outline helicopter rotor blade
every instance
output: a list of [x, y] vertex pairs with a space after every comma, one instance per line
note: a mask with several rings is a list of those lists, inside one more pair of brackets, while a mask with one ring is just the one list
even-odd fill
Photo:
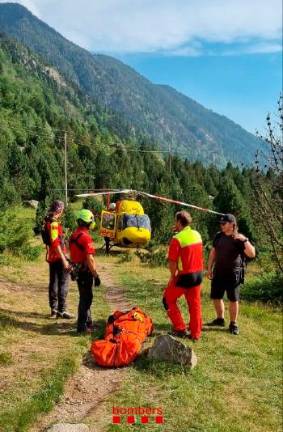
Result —
[[151, 198], [157, 200], [169, 203], [180, 205], [184, 207], [187, 207], [205, 212], [218, 215], [223, 215], [223, 213], [217, 212], [213, 210], [207, 208], [203, 208], [192, 204], [190, 204], [176, 200], [171, 199], [166, 197], [155, 195], [150, 194], [145, 192], [137, 191], [135, 191], [139, 194], [143, 196]]
[[112, 194], [117, 194], [136, 193], [137, 191], [130, 189], [111, 189], [100, 192], [94, 192], [82, 194], [75, 195], [80, 198], [91, 197], [100, 196]]
[[134, 190], [132, 189], [114, 189], [110, 190], [110, 189], [102, 192], [98, 192], [88, 193], [76, 195], [78, 197], [84, 198], [94, 196], [92, 197], [104, 195], [125, 194], [134, 193], [134, 194], [146, 197], [160, 201], [173, 204], [179, 205], [208, 213], [214, 214], [217, 215], [223, 215], [223, 213], [217, 212], [213, 210], [207, 208], [203, 208], [195, 205], [172, 199], [167, 197], [156, 195], [151, 194], [146, 192]]

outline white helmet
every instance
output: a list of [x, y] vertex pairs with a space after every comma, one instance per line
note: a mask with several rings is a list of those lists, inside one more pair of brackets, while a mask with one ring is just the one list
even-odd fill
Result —
[[110, 203], [109, 208], [109, 210], [115, 210], [116, 208], [116, 204], [114, 203]]

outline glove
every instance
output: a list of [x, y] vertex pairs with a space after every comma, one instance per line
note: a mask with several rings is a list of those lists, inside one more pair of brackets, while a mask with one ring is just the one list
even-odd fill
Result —
[[100, 286], [101, 282], [101, 281], [98, 275], [96, 275], [94, 279], [94, 285], [96, 286]]

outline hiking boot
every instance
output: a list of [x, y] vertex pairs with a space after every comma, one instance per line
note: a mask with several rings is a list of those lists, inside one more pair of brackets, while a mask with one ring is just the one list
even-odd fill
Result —
[[57, 310], [53, 309], [51, 310], [50, 319], [56, 319], [57, 317], [57, 312], [58, 314]]
[[168, 334], [175, 337], [184, 338], [188, 338], [190, 335], [188, 331], [186, 330], [173, 330], [169, 332], [168, 333]]
[[229, 326], [229, 330], [231, 334], [235, 335], [239, 335], [239, 328], [237, 324], [235, 322], [231, 322]]
[[60, 312], [58, 310], [56, 317], [57, 315], [57, 318], [67, 319], [71, 319], [75, 317], [74, 316], [70, 314], [70, 313], [66, 311]]
[[216, 326], [225, 327], [225, 322], [224, 318], [217, 318], [212, 321], [206, 324], [208, 326]]

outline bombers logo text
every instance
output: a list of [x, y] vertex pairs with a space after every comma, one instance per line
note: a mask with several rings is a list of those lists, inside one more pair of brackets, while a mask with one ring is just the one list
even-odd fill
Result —
[[164, 422], [163, 409], [159, 407], [158, 408], [146, 407], [112, 407], [112, 424], [120, 424], [123, 422], [129, 424], [146, 424], [154, 422], [156, 424], [163, 424]]

